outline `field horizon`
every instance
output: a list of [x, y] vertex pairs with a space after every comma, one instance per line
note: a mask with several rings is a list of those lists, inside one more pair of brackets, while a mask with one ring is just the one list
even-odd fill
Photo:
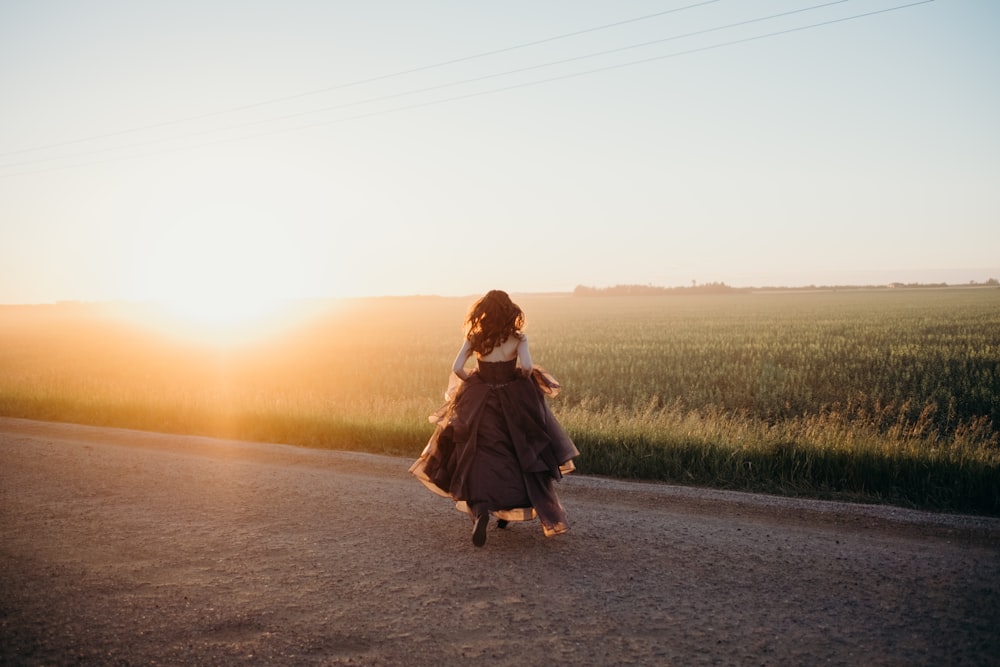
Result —
[[[548, 296], [649, 296], [657, 293], [667, 296], [686, 294], [721, 294], [729, 292], [795, 292], [906, 289], [972, 289], [995, 288], [1000, 286], [1000, 280], [991, 277], [983, 281], [971, 280], [963, 282], [913, 282], [891, 281], [883, 283], [806, 284], [792, 285], [729, 285], [724, 282], [700, 282], [692, 281], [692, 285], [642, 285], [623, 283], [601, 286], [579, 284], [569, 290], [509, 290], [511, 296], [541, 297]], [[413, 293], [337, 295], [325, 296], [294, 296], [276, 299], [282, 302], [305, 303], [318, 303], [365, 299], [452, 298], [478, 298], [481, 294], [476, 291], [463, 294]], [[0, 307], [41, 306], [98, 305], [127, 304], [135, 305], [156, 304], [171, 301], [166, 298], [102, 298], [90, 299], [69, 298], [44, 301], [0, 302]]]

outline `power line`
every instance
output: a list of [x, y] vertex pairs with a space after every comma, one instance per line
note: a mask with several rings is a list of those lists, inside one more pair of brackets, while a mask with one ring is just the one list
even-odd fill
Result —
[[919, 1], [893, 7], [763, 34], [662, 55], [587, 70], [473, 93], [348, 117], [243, 137], [212, 143], [227, 143], [233, 141], [266, 136], [361, 119], [473, 98], [552, 82], [565, 80], [602, 72], [719, 49], [848, 21], [863, 18], [931, 3], [936, 0], [919, 0]]
[[[187, 133], [130, 145], [125, 148], [139, 148], [184, 139], [248, 128], [268, 123], [273, 123], [309, 115], [384, 101], [487, 80], [622, 52], [635, 49], [739, 27], [845, 3], [852, 0], [834, 0], [821, 4], [787, 11], [705, 29], [680, 34], [616, 48], [484, 75], [360, 100], [233, 125]], [[69, 159], [121, 150], [123, 147], [109, 147], [68, 155], [34, 159], [0, 165], [0, 169], [56, 160]]]
[[[606, 50], [479, 76], [360, 100], [233, 125], [193, 132], [132, 144], [123, 148], [140, 148], [190, 138], [242, 129], [330, 111], [390, 100], [443, 89], [570, 63], [711, 33], [815, 10], [851, 1], [847, 0], [833, 0], [822, 4], [787, 11], [705, 29], [685, 33]], [[0, 165], [0, 169], [81, 157], [121, 150], [122, 146], [84, 151], [76, 154], [33, 159]]]
[[0, 153], [0, 157], [88, 142], [147, 130], [160, 128], [178, 124], [247, 110], [264, 106], [343, 89], [438, 68], [552, 42], [655, 18], [688, 10], [722, 1], [723, 0], [705, 0], [693, 4], [650, 14], [515, 45], [377, 76], [249, 104], [117, 131], [93, 136]]
[[138, 159], [211, 146], [326, 126], [474, 98], [553, 82], [566, 80], [603, 72], [710, 51], [859, 19], [866, 18], [930, 3], [936, 0], [920, 0], [915, 2], [781, 30], [696, 48], [591, 69], [507, 86], [378, 111], [255, 134], [166, 150], [158, 152], [94, 161], [87, 163], [0, 175], [0, 178], [11, 176], [33, 174], [131, 159]]

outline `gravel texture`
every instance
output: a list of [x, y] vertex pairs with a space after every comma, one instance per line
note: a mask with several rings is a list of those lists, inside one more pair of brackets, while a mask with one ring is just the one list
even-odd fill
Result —
[[408, 459], [225, 440], [0, 418], [0, 665], [124, 664], [512, 665], [1000, 665], [1000, 519], [773, 497], [571, 475], [558, 485], [573, 528], [565, 535], [545, 539], [537, 522], [489, 529], [485, 548], [472, 546], [470, 521], [407, 474]]

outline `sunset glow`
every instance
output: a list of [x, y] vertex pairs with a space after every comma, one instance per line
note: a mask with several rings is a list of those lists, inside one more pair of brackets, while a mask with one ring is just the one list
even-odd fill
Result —
[[174, 341], [221, 348], [239, 348], [264, 342], [287, 333], [307, 320], [315, 308], [315, 304], [290, 300], [255, 298], [249, 295], [203, 294], [152, 301], [124, 303], [110, 309], [112, 315], [158, 335]]
[[176, 321], [181, 330], [188, 330], [193, 336], [222, 337], [239, 339], [260, 332], [261, 328], [273, 323], [273, 318], [277, 317], [281, 309], [281, 304], [277, 302], [263, 302], [248, 298], [243, 299], [223, 298], [192, 298], [164, 302], [165, 314]]

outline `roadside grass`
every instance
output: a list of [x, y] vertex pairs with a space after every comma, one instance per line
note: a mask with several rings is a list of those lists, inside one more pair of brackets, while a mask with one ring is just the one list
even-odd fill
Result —
[[588, 411], [574, 408], [559, 414], [572, 428], [572, 435], [582, 451], [577, 467], [590, 473], [625, 478], [660, 480], [692, 485], [794, 496], [894, 504], [901, 506], [948, 511], [1000, 514], [1000, 445], [996, 434], [983, 419], [946, 436], [925, 431], [919, 422], [909, 422], [904, 409], [889, 430], [861, 416], [832, 412], [768, 423], [745, 414], [724, 414], [714, 410], [703, 412], [672, 406], [634, 412], [616, 410]]

